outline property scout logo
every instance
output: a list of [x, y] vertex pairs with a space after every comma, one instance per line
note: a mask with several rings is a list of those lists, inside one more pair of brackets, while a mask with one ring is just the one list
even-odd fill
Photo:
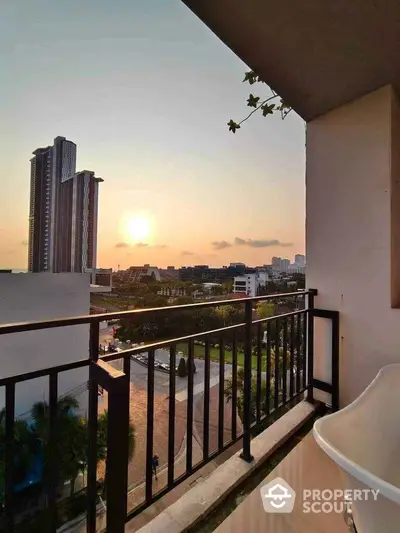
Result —
[[[304, 489], [301, 494], [302, 500], [301, 499], [302, 511], [305, 513], [344, 513], [354, 501], [376, 501], [380, 490], [364, 489], [352, 490], [348, 489], [344, 490], [340, 489]], [[285, 480], [281, 478], [277, 478], [265, 485], [260, 489], [263, 506], [265, 511], [271, 513], [292, 513], [296, 497], [296, 493]]]

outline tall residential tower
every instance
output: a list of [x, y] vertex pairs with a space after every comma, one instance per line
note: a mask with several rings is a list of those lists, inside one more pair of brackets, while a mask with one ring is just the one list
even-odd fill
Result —
[[96, 268], [97, 236], [98, 185], [103, 179], [95, 177], [94, 172], [88, 171], [76, 172], [76, 144], [61, 137], [57, 137], [52, 146], [38, 149], [33, 152], [34, 156], [31, 160], [31, 187], [30, 194], [28, 270], [32, 272], [86, 272]]

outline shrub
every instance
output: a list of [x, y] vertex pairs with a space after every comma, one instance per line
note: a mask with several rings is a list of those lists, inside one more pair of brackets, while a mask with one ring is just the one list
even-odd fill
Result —
[[[188, 375], [190, 371], [189, 364], [189, 360], [187, 360], [186, 363], [186, 369], [187, 375]], [[195, 374], [196, 372], [196, 367], [194, 361], [192, 363], [192, 373]]]
[[81, 514], [84, 513], [87, 507], [87, 497], [85, 493], [75, 494], [67, 503], [66, 512], [67, 520], [71, 520], [75, 518]]
[[177, 373], [179, 377], [183, 378], [187, 376], [187, 371], [186, 362], [184, 358], [182, 357], [179, 362], [178, 366]]

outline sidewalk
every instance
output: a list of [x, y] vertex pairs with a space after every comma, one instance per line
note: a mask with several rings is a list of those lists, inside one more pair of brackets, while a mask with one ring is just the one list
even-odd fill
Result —
[[[199, 481], [207, 477], [221, 464], [241, 449], [242, 443], [240, 441], [229, 449], [212, 461], [206, 465], [163, 497], [126, 524], [125, 533], [133, 533], [137, 531], [186, 493], [189, 490]], [[202, 459], [202, 450], [196, 442], [196, 447], [193, 443], [193, 464]], [[177, 468], [175, 468], [175, 477], [185, 472], [185, 457], [184, 455]], [[166, 471], [163, 478], [159, 477], [157, 488], [159, 490], [166, 486]]]

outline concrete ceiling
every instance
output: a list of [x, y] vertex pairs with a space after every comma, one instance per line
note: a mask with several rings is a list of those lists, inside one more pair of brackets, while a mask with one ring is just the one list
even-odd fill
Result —
[[193, 0], [183, 0], [186, 5], [235, 53], [307, 121], [389, 83], [400, 90], [400, 0]]

